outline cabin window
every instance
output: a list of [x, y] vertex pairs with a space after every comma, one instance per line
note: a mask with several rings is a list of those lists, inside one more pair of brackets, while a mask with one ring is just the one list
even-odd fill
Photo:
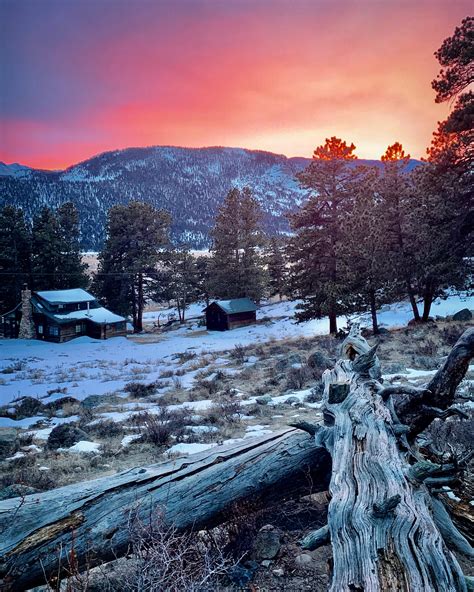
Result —
[[59, 327], [55, 326], [50, 326], [49, 329], [49, 335], [52, 336], [59, 336]]
[[60, 310], [64, 309], [64, 304], [58, 304], [58, 310]]
[[43, 335], [43, 325], [38, 325], [37, 330], [39, 335]]
[[75, 326], [75, 330], [76, 334], [80, 334], [82, 331], [82, 325], [80, 324], [76, 324]]

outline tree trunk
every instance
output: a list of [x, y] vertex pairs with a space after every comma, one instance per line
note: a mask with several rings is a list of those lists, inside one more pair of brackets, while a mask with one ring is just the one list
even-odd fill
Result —
[[422, 322], [426, 322], [430, 319], [429, 318], [431, 307], [433, 300], [433, 294], [429, 289], [424, 293], [423, 300], [423, 305]]
[[138, 284], [137, 288], [138, 292], [137, 297], [137, 308], [136, 323], [135, 332], [137, 333], [143, 331], [143, 311], [144, 305], [143, 282], [143, 274], [139, 272], [138, 277]]
[[418, 322], [421, 320], [416, 300], [411, 284], [409, 280], [406, 281], [407, 293], [412, 309], [414, 317], [414, 320]]
[[[311, 437], [292, 429], [236, 444], [213, 448], [199, 454], [143, 468], [137, 468], [93, 481], [74, 484], [47, 492], [0, 502], [0, 585], [1, 590], [22, 590], [45, 582], [45, 573], [48, 578], [67, 572], [69, 556], [73, 553], [79, 570], [128, 553], [131, 533], [128, 527], [131, 511], [138, 512], [144, 521], [153, 507], [163, 512], [165, 520], [179, 529], [194, 529], [217, 524], [230, 517], [235, 503], [249, 500], [252, 504], [263, 503], [299, 493], [307, 493], [327, 490], [330, 471], [330, 458], [324, 450], [315, 451]], [[62, 565], [58, 550], [62, 551]]]
[[332, 334], [336, 334], [337, 332], [337, 316], [333, 306], [330, 310], [329, 313], [329, 333]]
[[376, 305], [375, 290], [371, 289], [369, 293], [370, 305], [370, 307], [372, 322], [373, 331], [374, 335], [378, 334], [379, 332], [377, 313]]
[[329, 489], [331, 496], [328, 512], [328, 523], [334, 561], [334, 571], [330, 592], [350, 592], [356, 590], [367, 592], [406, 591], [427, 591], [439, 590], [454, 592], [465, 589], [464, 577], [455, 557], [447, 547], [432, 517], [429, 490], [421, 483], [415, 483], [409, 476], [407, 458], [400, 452], [393, 419], [389, 409], [378, 392], [383, 387], [373, 378], [377, 377], [374, 352], [368, 348], [362, 353], [359, 348], [363, 339], [352, 330], [344, 345], [354, 361], [339, 361], [333, 371], [326, 371], [323, 377], [325, 385], [323, 409], [329, 425], [315, 432], [316, 443], [325, 447], [333, 458], [333, 471]]

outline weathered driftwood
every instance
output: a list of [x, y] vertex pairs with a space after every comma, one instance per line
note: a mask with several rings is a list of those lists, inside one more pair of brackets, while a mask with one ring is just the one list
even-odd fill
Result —
[[[413, 455], [399, 440], [405, 436], [394, 408], [386, 404], [395, 393], [392, 389], [383, 391], [382, 385], [375, 379], [381, 375], [375, 353], [361, 337], [357, 327], [353, 327], [342, 348], [348, 359], [339, 361], [333, 370], [327, 370], [323, 376], [325, 387], [323, 401], [324, 416], [329, 421], [314, 434], [316, 445], [325, 447], [332, 457], [333, 469], [329, 490], [331, 497], [328, 512], [328, 531], [333, 550], [334, 570], [330, 591], [334, 592], [427, 591], [440, 590], [454, 592], [466, 590], [466, 581], [451, 550], [455, 548], [471, 555], [472, 550], [467, 540], [457, 531], [440, 501], [433, 498], [424, 480], [435, 476], [448, 474], [453, 468], [421, 462], [410, 468], [408, 461]], [[454, 396], [453, 381], [460, 381], [468, 364], [458, 354], [463, 347], [465, 357], [469, 340], [463, 337], [454, 349], [455, 364], [450, 356], [427, 390], [436, 389], [435, 405], [446, 408]], [[307, 548], [314, 548], [327, 541], [326, 529], [320, 529], [305, 538], [301, 544]], [[425, 390], [413, 392], [404, 388], [408, 396], [419, 397], [419, 405], [426, 406]], [[334, 391], [347, 393], [346, 397], [334, 397]], [[446, 379], [446, 373], [452, 373], [451, 381]], [[300, 427], [310, 433], [306, 425]], [[349, 385], [344, 389], [335, 387]]]
[[197, 528], [218, 523], [230, 515], [236, 502], [250, 500], [254, 503], [280, 499], [296, 493], [327, 490], [330, 467], [330, 458], [323, 450], [315, 454], [311, 437], [293, 429], [223, 447], [216, 447], [197, 455], [143, 468], [137, 468], [112, 476], [68, 486], [47, 492], [0, 502], [0, 589], [22, 590], [44, 582], [46, 578], [67, 572], [72, 552], [76, 568], [80, 570], [86, 564], [90, 566], [127, 553], [131, 535], [128, 523], [132, 509], [145, 521], [153, 507], [163, 512], [165, 520], [179, 529]]

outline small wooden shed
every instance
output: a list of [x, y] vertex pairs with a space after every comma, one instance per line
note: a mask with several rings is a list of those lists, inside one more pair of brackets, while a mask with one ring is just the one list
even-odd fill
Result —
[[212, 302], [204, 310], [206, 317], [206, 326], [208, 330], [216, 330], [221, 331], [228, 330], [243, 326], [254, 324], [256, 323], [256, 312], [257, 308], [255, 303], [248, 298], [239, 298], [230, 300], [217, 300]]

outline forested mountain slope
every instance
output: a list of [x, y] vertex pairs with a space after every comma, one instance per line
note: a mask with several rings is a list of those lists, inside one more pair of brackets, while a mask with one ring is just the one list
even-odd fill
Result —
[[[311, 159], [292, 158], [268, 152], [224, 147], [198, 148], [158, 147], [130, 148], [101, 154], [62, 171], [44, 171], [0, 163], [0, 206], [9, 203], [22, 207], [30, 219], [44, 204], [54, 207], [66, 201], [73, 201], [78, 208], [82, 226], [83, 248], [93, 250], [100, 248], [104, 237], [104, 229], [107, 211], [111, 206], [135, 199], [144, 201], [169, 211], [173, 218], [172, 238], [186, 239], [195, 249], [209, 246], [208, 233], [213, 224], [217, 209], [231, 187], [248, 185], [260, 203], [265, 215], [265, 229], [271, 233], [288, 231], [288, 224], [285, 214], [295, 209], [306, 196], [295, 180], [295, 174], [306, 166]], [[415, 167], [419, 161], [410, 161], [409, 169]], [[361, 164], [375, 162], [360, 160]]]

